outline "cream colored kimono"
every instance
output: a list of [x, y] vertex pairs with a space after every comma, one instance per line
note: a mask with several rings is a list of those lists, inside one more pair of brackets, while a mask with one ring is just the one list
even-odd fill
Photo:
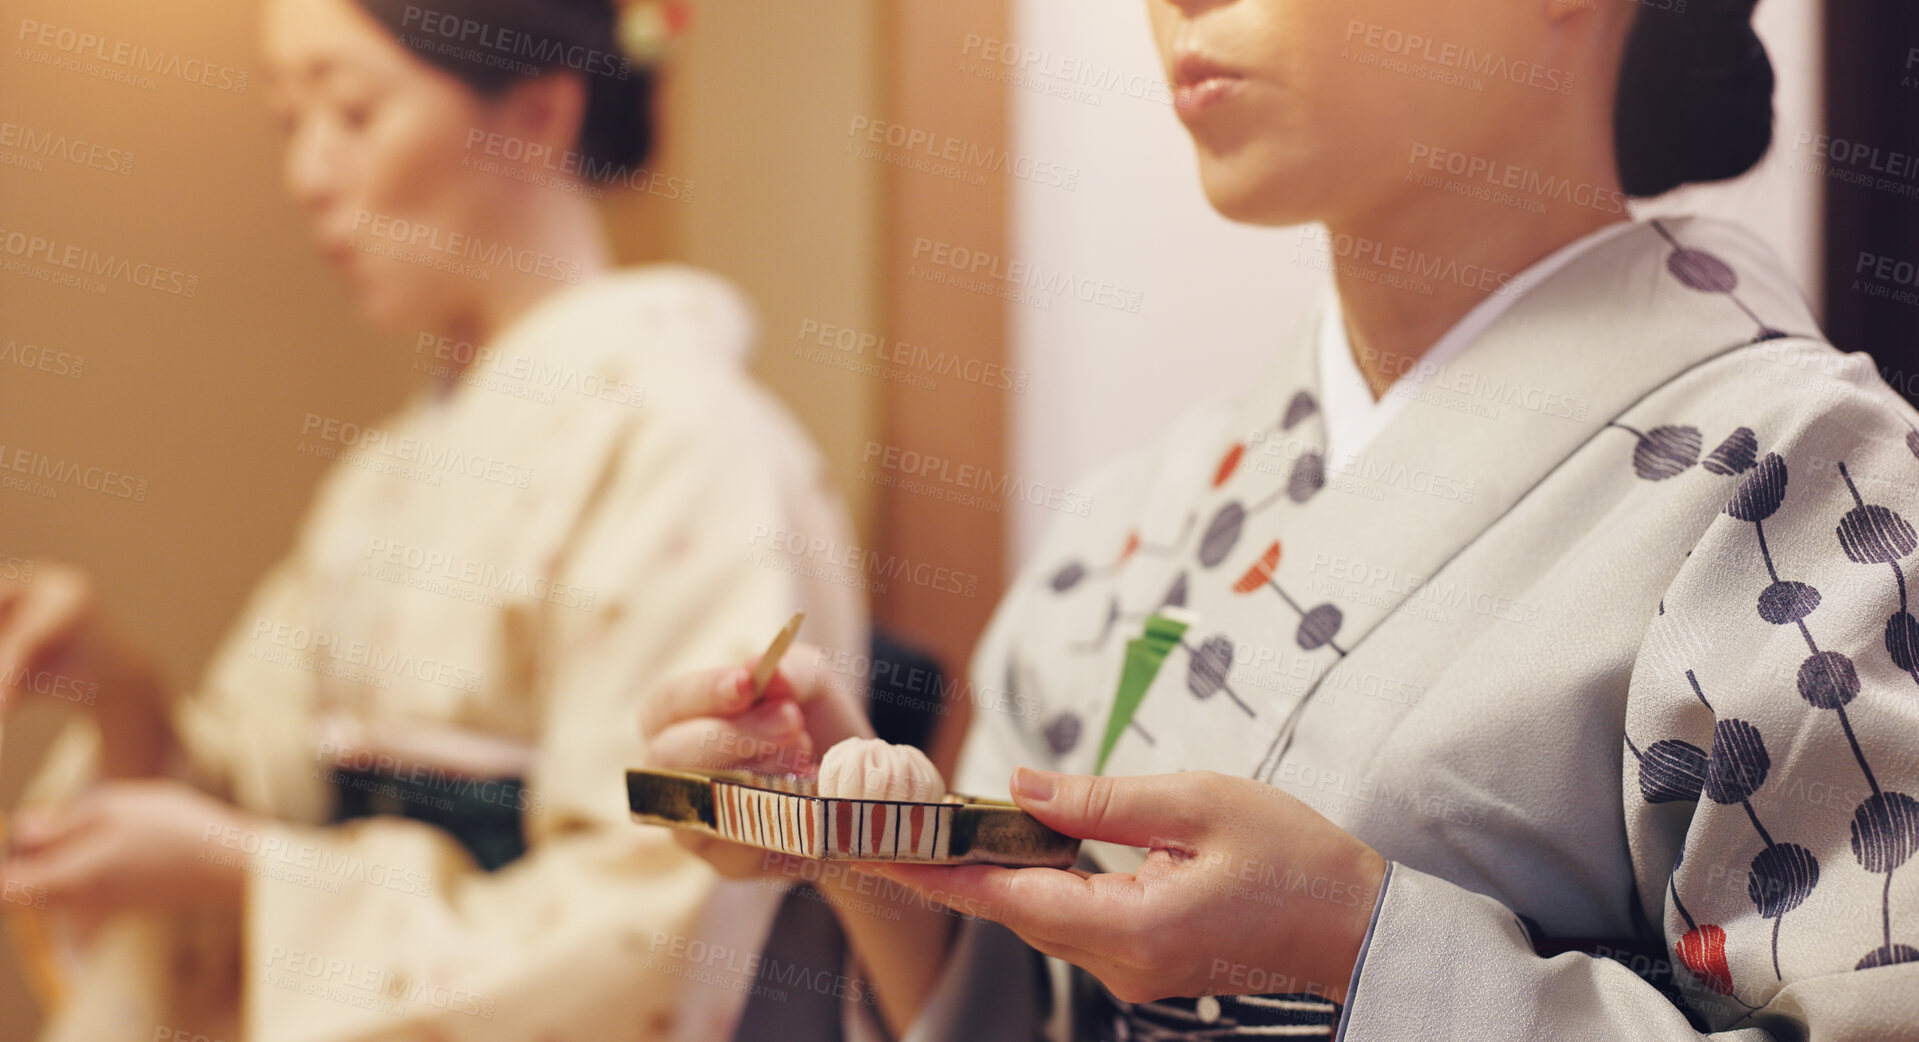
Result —
[[[1325, 457], [1312, 322], [1243, 400], [1189, 417], [1160, 443], [1087, 482], [1093, 516], [1063, 519], [1002, 606], [974, 663], [975, 678], [1031, 712], [978, 714], [955, 785], [963, 791], [1002, 793], [1016, 764], [1119, 776], [1205, 768], [1253, 776], [1296, 795], [1385, 854], [1392, 866], [1344, 1009], [1266, 967], [1214, 967], [1218, 991], [1265, 993], [1128, 1006], [1097, 998], [1054, 1037], [1140, 1039], [1335, 1035], [1351, 1042], [1738, 1039], [1919, 1039], [1919, 623], [1913, 613], [1919, 494], [1919, 416], [1885, 387], [1867, 359], [1828, 346], [1778, 263], [1746, 232], [1702, 220], [1663, 220], [1619, 233], [1537, 283], [1473, 342], [1408, 392], [1412, 399], [1357, 456]], [[1039, 959], [1004, 930], [973, 923], [912, 1040], [1034, 1037], [1041, 1029]], [[1121, 683], [1128, 646], [1145, 635], [1165, 656], [1148, 683]], [[1108, 869], [1129, 870], [1140, 852], [1101, 846], [1088, 851]], [[1263, 886], [1310, 886], [1278, 866]]]
[[[798, 531], [851, 539], [842, 508], [806, 435], [741, 369], [754, 332], [745, 301], [725, 283], [687, 268], [661, 267], [622, 272], [555, 295], [498, 338], [445, 394], [427, 394], [373, 432], [309, 416], [300, 449], [337, 458], [290, 554], [261, 584], [213, 661], [204, 685], [178, 705], [177, 729], [199, 775], [238, 804], [282, 822], [258, 835], [209, 837], [208, 856], [246, 858], [250, 873], [239, 958], [241, 1037], [248, 1040], [490, 1039], [528, 1041], [668, 1038], [684, 988], [680, 960], [714, 882], [710, 871], [661, 830], [633, 825], [626, 807], [622, 771], [642, 761], [636, 706], [652, 682], [756, 654], [796, 608], [809, 611], [806, 638], [831, 647], [863, 647], [867, 627], [859, 595], [824, 569], [789, 570], [767, 548], [769, 532]], [[525, 794], [463, 783], [482, 800], [509, 799], [522, 813], [530, 852], [496, 873], [482, 873], [444, 831], [393, 816], [328, 827], [330, 768], [378, 768], [453, 789], [465, 779], [525, 775]], [[110, 1000], [138, 991], [122, 976], [81, 984], [57, 1038], [148, 1040], [190, 1012]], [[423, 341], [416, 355], [426, 373], [472, 349]], [[207, 945], [175, 945], [204, 963]], [[199, 995], [176, 976], [174, 997]], [[740, 998], [697, 993], [695, 1004]]]

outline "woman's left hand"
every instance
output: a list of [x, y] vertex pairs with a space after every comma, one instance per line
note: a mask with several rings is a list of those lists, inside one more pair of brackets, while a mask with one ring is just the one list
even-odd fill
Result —
[[1020, 768], [1011, 780], [1014, 799], [1027, 812], [1065, 835], [1149, 849], [1144, 867], [1129, 876], [1034, 868], [864, 865], [953, 909], [1006, 924], [1034, 948], [1086, 969], [1122, 1001], [1141, 1002], [1176, 996], [1310, 992], [1343, 1002], [1387, 867], [1381, 855], [1291, 796], [1257, 781], [1207, 772], [1118, 778], [1065, 775]]
[[62, 811], [19, 814], [13, 825], [12, 848], [0, 871], [9, 891], [33, 895], [36, 902], [94, 917], [128, 907], [200, 908], [241, 903], [247, 857], [229, 840], [251, 827], [251, 819], [237, 808], [176, 781], [102, 782]]

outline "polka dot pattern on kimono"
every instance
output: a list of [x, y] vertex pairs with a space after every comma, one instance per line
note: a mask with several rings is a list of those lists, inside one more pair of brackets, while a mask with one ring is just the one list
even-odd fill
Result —
[[[1212, 512], [1192, 553], [1201, 570], [1215, 570], [1238, 550], [1250, 520], [1283, 498], [1303, 504], [1324, 488], [1327, 480], [1323, 455], [1307, 451], [1296, 460], [1283, 490], [1251, 506], [1239, 499], [1229, 499]], [[1270, 587], [1300, 619], [1294, 638], [1301, 650], [1311, 651], [1329, 647], [1342, 656], [1346, 653], [1335, 641], [1344, 623], [1344, 613], [1332, 603], [1304, 608], [1273, 581], [1281, 549], [1276, 541], [1250, 570], [1238, 578], [1232, 588], [1236, 593], [1250, 594]], [[1068, 561], [1056, 567], [1046, 584], [1055, 595], [1070, 595], [1091, 579], [1111, 577], [1135, 555], [1167, 557], [1179, 554], [1195, 520], [1190, 515], [1173, 542], [1162, 545], [1145, 544], [1137, 531], [1129, 532], [1113, 566], [1096, 572], [1081, 560]], [[1240, 473], [1248, 442], [1240, 441], [1226, 449], [1212, 475], [1211, 488], [1221, 489]], [[1315, 398], [1303, 389], [1293, 396], [1280, 422], [1283, 430], [1292, 428], [1319, 411]], [[1089, 653], [1103, 650], [1119, 619], [1142, 619], [1153, 612], [1125, 612], [1116, 603], [1108, 613], [1107, 624], [1095, 638], [1080, 645], [1078, 650]], [[1155, 610], [1185, 606], [1190, 596], [1190, 573], [1182, 573]]]
[[1721, 258], [1709, 251], [1680, 244], [1663, 223], [1654, 220], [1650, 225], [1675, 248], [1667, 260], [1666, 271], [1687, 288], [1701, 293], [1723, 295], [1753, 319], [1759, 328], [1753, 342], [1783, 338], [1785, 334], [1761, 321], [1737, 295], [1740, 279], [1736, 270]]
[[[1067, 645], [1077, 655], [1106, 653], [1122, 623], [1145, 623], [1193, 602], [1196, 583], [1210, 583], [1207, 593], [1223, 588], [1236, 596], [1272, 595], [1294, 616], [1293, 641], [1304, 652], [1328, 650], [1342, 657], [1348, 653], [1337, 641], [1347, 615], [1336, 604], [1302, 604], [1276, 580], [1284, 546], [1276, 539], [1243, 571], [1215, 574], [1244, 549], [1247, 533], [1257, 516], [1284, 502], [1306, 503], [1326, 487], [1328, 476], [1323, 453], [1302, 451], [1275, 490], [1253, 495], [1235, 494], [1232, 486], [1247, 479], [1252, 449], [1277, 432], [1269, 426], [1222, 448], [1204, 475], [1202, 489], [1221, 494], [1216, 504], [1187, 510], [1176, 532], [1163, 542], [1136, 528], [1127, 531], [1105, 565], [1077, 557], [1055, 563], [1040, 581], [1041, 590], [1062, 599], [1106, 594], [1105, 609], [1085, 635]], [[1183, 649], [1189, 654], [1185, 691], [1199, 703], [1215, 702], [1220, 694], [1249, 720], [1259, 721], [1263, 703], [1236, 690], [1230, 678], [1242, 648], [1225, 636], [1210, 635], [1191, 643], [1183, 641], [1163, 651]], [[1064, 756], [1079, 748], [1087, 732], [1108, 733], [1117, 725], [1152, 747], [1159, 743], [1134, 716], [1143, 692], [1128, 692], [1124, 676], [1111, 705], [1127, 705], [1123, 720], [1104, 729], [1071, 709], [1049, 716], [1039, 730], [1054, 755]], [[1159, 598], [1130, 608], [1099, 584], [1118, 581], [1132, 562], [1148, 558], [1171, 562], [1190, 560], [1194, 567], [1178, 570]], [[1319, 412], [1319, 405], [1310, 390], [1295, 390], [1276, 421], [1279, 430], [1294, 428]], [[1109, 741], [1101, 746], [1101, 763], [1110, 751]], [[1157, 668], [1144, 679], [1150, 687]]]
[[[1726, 503], [1724, 514], [1753, 527], [1754, 547], [1771, 581], [1756, 595], [1756, 614], [1768, 625], [1797, 628], [1808, 648], [1793, 685], [1801, 700], [1816, 713], [1831, 713], [1871, 793], [1858, 803], [1848, 825], [1851, 852], [1860, 869], [1885, 877], [1889, 894], [1892, 876], [1919, 853], [1919, 798], [1880, 788], [1848, 711], [1863, 691], [1854, 659], [1839, 651], [1820, 647], [1812, 625], [1826, 598], [1814, 585], [1783, 577], [1765, 536], [1766, 524], [1782, 509], [1792, 482], [1789, 467], [1776, 452], [1757, 461]], [[1743, 807], [1764, 846], [1748, 865], [1748, 897], [1760, 917], [1773, 922], [1771, 944], [1774, 978], [1783, 981], [1779, 963], [1780, 934], [1787, 915], [1802, 906], [1821, 881], [1821, 862], [1806, 845], [1774, 839], [1751, 802], [1771, 778], [1773, 762], [1760, 729], [1750, 722], [1716, 713], [1710, 753], [1679, 739], [1661, 739], [1641, 751], [1628, 736], [1627, 747], [1638, 762], [1640, 795], [1651, 804], [1706, 800]], [[1864, 501], [1844, 461], [1836, 468], [1854, 503], [1832, 531], [1837, 550], [1856, 565], [1890, 568], [1902, 608], [1886, 622], [1886, 647], [1894, 663], [1919, 681], [1919, 621], [1912, 617], [1902, 562], [1919, 549], [1919, 533], [1897, 510]], [[1696, 923], [1677, 891], [1682, 852], [1668, 883], [1675, 907], [1689, 927], [1674, 950], [1680, 962], [1706, 988], [1737, 1000], [1723, 925]], [[1919, 949], [1894, 940], [1890, 905], [1882, 903], [1884, 943], [1858, 958], [1855, 970], [1919, 961]], [[1712, 704], [1693, 670], [1684, 675], [1694, 694], [1711, 713]], [[1744, 457], [1748, 448], [1744, 435], [1724, 458]], [[1707, 266], [1686, 269], [1715, 285]], [[1681, 452], [1660, 455], [1664, 460], [1683, 457]], [[1672, 446], [1670, 437], [1654, 444]], [[1643, 435], [1639, 455], [1649, 443]]]

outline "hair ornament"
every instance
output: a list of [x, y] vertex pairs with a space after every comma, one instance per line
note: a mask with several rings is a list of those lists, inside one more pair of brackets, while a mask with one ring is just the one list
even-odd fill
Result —
[[689, 29], [692, 21], [692, 8], [681, 0], [625, 0], [619, 17], [618, 36], [622, 48], [636, 67], [650, 69], [663, 64]]

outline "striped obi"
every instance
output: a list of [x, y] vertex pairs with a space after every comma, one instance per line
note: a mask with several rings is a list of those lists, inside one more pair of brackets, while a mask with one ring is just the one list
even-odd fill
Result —
[[1180, 1042], [1227, 1039], [1319, 1039], [1334, 1036], [1342, 1006], [1321, 996], [1309, 994], [1222, 996], [1165, 999], [1138, 1005], [1117, 1000], [1089, 974], [1075, 966], [1073, 970], [1075, 1005], [1075, 1037], [1083, 1042]]

